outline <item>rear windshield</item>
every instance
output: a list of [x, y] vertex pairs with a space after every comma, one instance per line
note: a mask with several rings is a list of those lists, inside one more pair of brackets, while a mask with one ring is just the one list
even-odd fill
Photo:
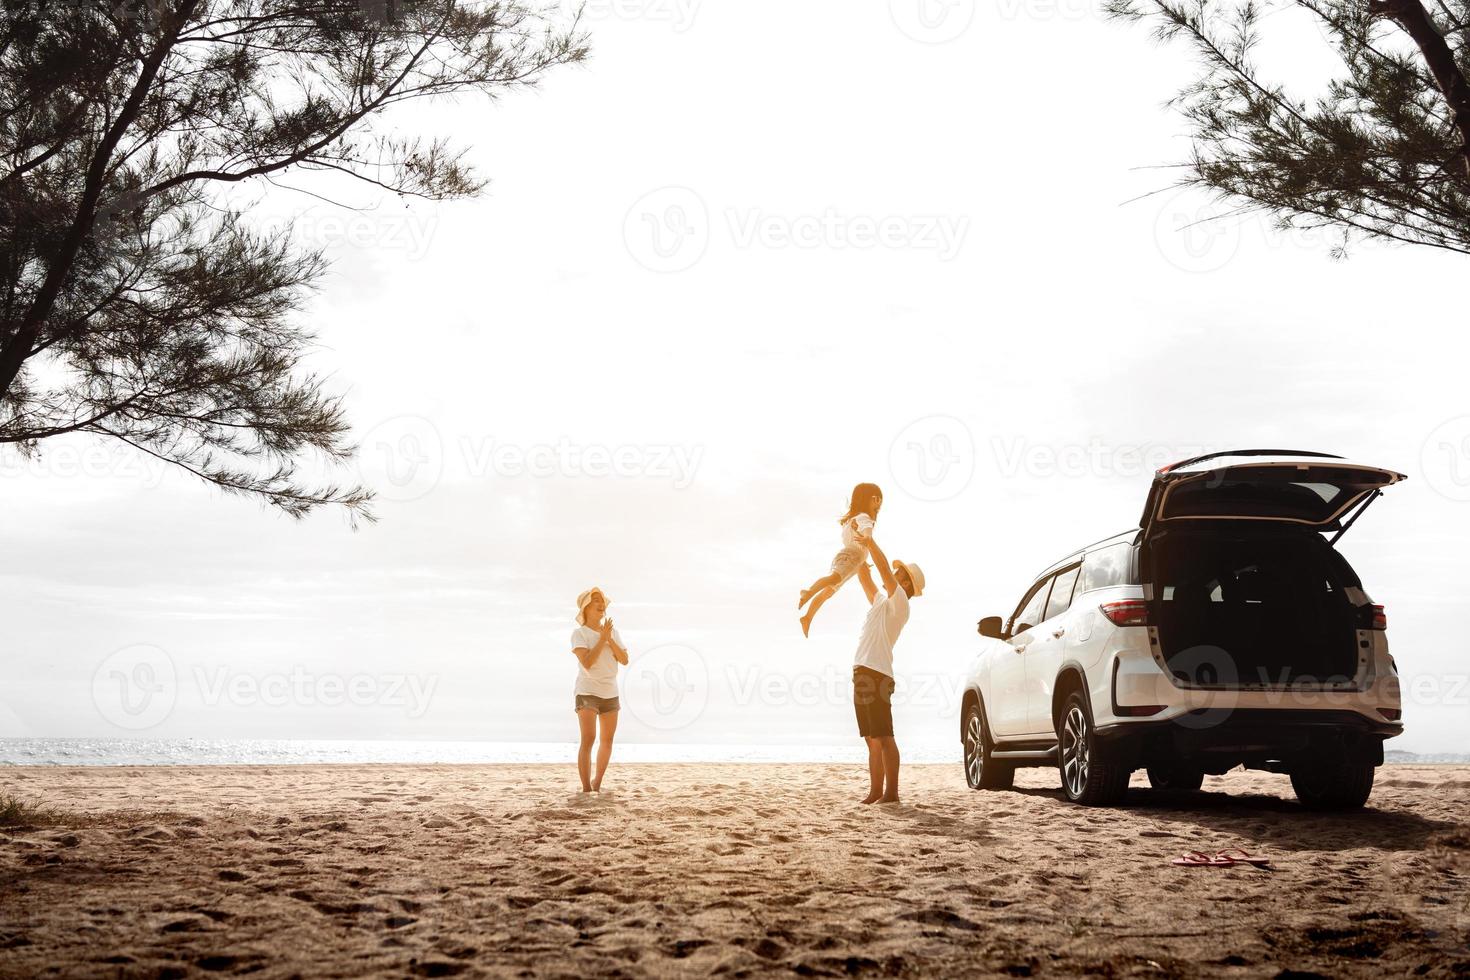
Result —
[[1199, 601], [1257, 603], [1272, 589], [1301, 593], [1336, 592], [1345, 588], [1361, 588], [1359, 578], [1346, 559], [1318, 533], [1297, 529], [1276, 533], [1229, 534], [1196, 532], [1174, 533], [1160, 539], [1154, 550], [1154, 570], [1160, 598], [1166, 602], [1196, 596]]
[[1284, 520], [1322, 525], [1339, 516], [1365, 494], [1385, 484], [1387, 480], [1375, 474], [1319, 468], [1293, 471], [1292, 479], [1282, 479], [1250, 471], [1214, 473], [1178, 483], [1170, 488], [1161, 516], [1167, 520], [1222, 516]]

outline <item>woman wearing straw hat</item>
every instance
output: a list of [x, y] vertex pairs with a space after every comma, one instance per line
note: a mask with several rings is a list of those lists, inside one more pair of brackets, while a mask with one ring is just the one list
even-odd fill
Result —
[[[629, 664], [628, 653], [610, 618], [605, 617], [608, 599], [599, 588], [591, 588], [577, 597], [579, 627], [572, 633], [572, 650], [580, 665], [575, 690], [575, 708], [580, 728], [578, 767], [583, 792], [599, 792], [609, 762], [619, 709], [617, 676], [618, 666]], [[599, 741], [595, 777], [591, 772], [591, 753], [594, 740]]]

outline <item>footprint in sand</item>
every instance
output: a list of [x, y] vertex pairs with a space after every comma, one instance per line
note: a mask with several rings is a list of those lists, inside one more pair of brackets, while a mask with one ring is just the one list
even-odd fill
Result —
[[977, 931], [981, 928], [979, 924], [947, 909], [937, 908], [930, 908], [916, 910], [900, 914], [897, 918], [902, 921], [907, 921], [925, 925], [969, 931]]
[[238, 957], [226, 954], [215, 954], [202, 957], [195, 961], [195, 965], [200, 969], [211, 972], [219, 972], [233, 969], [243, 961]]

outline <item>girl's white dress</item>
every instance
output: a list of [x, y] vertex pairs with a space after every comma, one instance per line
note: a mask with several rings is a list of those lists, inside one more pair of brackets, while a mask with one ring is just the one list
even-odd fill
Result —
[[866, 541], [871, 535], [874, 525], [874, 520], [866, 514], [857, 514], [842, 525], [842, 549], [835, 555], [831, 565], [831, 572], [840, 576], [840, 582], [833, 588], [838, 588], [855, 574], [867, 561]]

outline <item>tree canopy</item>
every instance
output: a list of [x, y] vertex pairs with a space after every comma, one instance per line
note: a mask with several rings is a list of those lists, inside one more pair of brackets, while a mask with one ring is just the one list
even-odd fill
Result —
[[471, 196], [484, 186], [460, 147], [396, 130], [384, 113], [405, 102], [475, 93], [491, 96], [536, 82], [550, 68], [583, 60], [588, 49], [577, 19], [513, 2], [406, 0], [2, 0], [0, 51], [0, 443], [33, 454], [45, 438], [78, 431], [115, 439], [184, 469], [227, 491], [256, 496], [295, 517], [330, 503], [370, 519], [371, 489], [305, 479], [302, 474], [312, 456], [340, 464], [353, 453], [343, 405], [302, 363], [315, 338], [302, 316], [303, 301], [325, 271], [322, 252], [293, 242], [289, 232], [255, 233], [224, 202], [224, 191], [244, 181], [283, 182], [301, 190], [329, 174], [346, 175], [386, 193], [436, 201]]
[[[1190, 124], [1193, 148], [1182, 183], [1210, 189], [1248, 209], [1266, 211], [1291, 225], [1342, 229], [1346, 241], [1355, 236], [1422, 244], [1470, 254], [1470, 51], [1466, 44], [1470, 0], [1435, 0], [1432, 10], [1414, 0], [1280, 0], [1274, 7], [1254, 0], [1106, 0], [1111, 16], [1151, 24], [1158, 39], [1182, 41], [1195, 51], [1202, 70], [1171, 102]], [[1264, 35], [1274, 29], [1268, 15], [1290, 7], [1315, 20], [1343, 67], [1307, 97], [1271, 79], [1256, 57]]]

